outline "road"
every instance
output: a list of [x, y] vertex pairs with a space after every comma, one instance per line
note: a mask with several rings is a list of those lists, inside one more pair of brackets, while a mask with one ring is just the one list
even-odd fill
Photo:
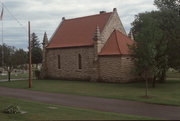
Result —
[[129, 101], [114, 99], [96, 98], [98, 97], [82, 96], [63, 94], [51, 93], [36, 91], [27, 90], [23, 89], [15, 89], [11, 88], [3, 87], [0, 86], [0, 96], [4, 96], [9, 97], [24, 99], [28, 100], [41, 102], [66, 106], [76, 107], [81, 108], [90, 109], [108, 112], [112, 112], [124, 114], [128, 114], [142, 116], [151, 117], [161, 119], [176, 120], [180, 120], [180, 107], [174, 106], [169, 106], [153, 104], [143, 103], [141, 102]]

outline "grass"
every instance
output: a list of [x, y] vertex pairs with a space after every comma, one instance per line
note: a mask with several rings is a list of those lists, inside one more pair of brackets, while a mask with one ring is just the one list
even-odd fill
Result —
[[[145, 84], [143, 83], [134, 83], [124, 84], [104, 83], [100, 83], [81, 81], [73, 81], [53, 80], [33, 80], [33, 87], [31, 90], [43, 91], [46, 92], [59, 93], [70, 94], [88, 96], [92, 96], [105, 98], [109, 98], [120, 99], [137, 101], [144, 102], [160, 104], [169, 105], [173, 105], [180, 106], [180, 73], [176, 73], [168, 72], [168, 81], [165, 83], [156, 85], [156, 88], [151, 88], [151, 84], [149, 90], [149, 95], [153, 97], [151, 98], [147, 99], [141, 97], [144, 96], [145, 90]], [[26, 81], [17, 81], [13, 82], [4, 82], [0, 83], [0, 86], [3, 86], [13, 88], [17, 88], [28, 89], [28, 82]]]
[[[12, 98], [0, 97], [0, 119], [4, 121], [16, 121], [35, 120], [152, 120], [153, 118], [144, 117], [138, 116], [128, 115], [116, 113], [104, 112], [91, 110], [76, 108], [61, 106], [57, 105], [53, 105], [42, 103], [33, 102], [29, 101], [21, 100]], [[6, 114], [2, 113], [3, 109], [9, 105], [11, 104], [18, 104], [22, 110], [28, 112], [25, 114]], [[47, 107], [55, 107], [58, 109], [50, 109]]]
[[[17, 73], [19, 74], [12, 73], [11, 75], [11, 79], [17, 79], [28, 78], [28, 73]], [[8, 76], [6, 75], [0, 75], [0, 80], [3, 79], [8, 79]]]
[[[145, 84], [143, 83], [137, 83], [123, 84], [103, 83], [88, 82], [80, 81], [73, 81], [53, 80], [33, 80], [33, 88], [30, 90], [35, 90], [47, 92], [58, 93], [70, 94], [88, 96], [92, 96], [106, 98], [122, 99], [127, 100], [132, 100], [136, 101], [152, 103], [170, 105], [175, 105], [180, 106], [180, 79], [178, 80], [168, 80], [166, 83], [162, 84], [157, 84], [155, 89], [151, 88], [149, 90], [149, 95], [153, 97], [151, 98], [147, 99], [141, 97], [144, 96], [145, 90]], [[3, 86], [13, 88], [17, 88], [28, 89], [28, 82], [26, 81], [18, 81], [14, 82], [4, 82], [0, 83], [0, 86]]]
[[175, 78], [180, 79], [180, 72], [172, 72], [168, 71], [167, 74], [167, 78]]

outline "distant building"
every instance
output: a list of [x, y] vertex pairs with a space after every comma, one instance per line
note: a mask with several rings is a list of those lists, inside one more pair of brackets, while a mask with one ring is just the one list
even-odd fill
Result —
[[127, 35], [119, 17], [116, 8], [114, 8], [113, 12], [108, 12], [102, 11], [96, 15], [88, 16], [72, 19], [68, 19], [62, 18], [62, 21], [52, 37], [49, 43], [48, 42], [47, 36], [45, 33], [44, 41], [43, 43], [44, 47], [42, 75], [43, 78], [59, 79], [72, 80], [85, 80], [92, 81], [115, 82], [130, 82], [134, 80], [134, 75], [132, 74], [133, 62], [132, 55], [129, 50], [128, 45], [133, 45], [134, 41], [130, 39]]

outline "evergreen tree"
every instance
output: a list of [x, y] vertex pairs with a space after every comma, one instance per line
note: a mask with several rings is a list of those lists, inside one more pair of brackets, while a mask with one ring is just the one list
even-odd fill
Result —
[[32, 64], [36, 64], [36, 68], [38, 64], [41, 63], [42, 63], [42, 50], [40, 46], [40, 41], [39, 43], [38, 38], [36, 34], [34, 33], [32, 33], [31, 37], [32, 35]]

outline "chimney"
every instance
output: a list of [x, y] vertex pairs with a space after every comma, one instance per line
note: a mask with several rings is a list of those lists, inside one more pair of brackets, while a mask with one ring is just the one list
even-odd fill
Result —
[[115, 8], [114, 7], [113, 12], [117, 12], [117, 8]]
[[106, 13], [106, 11], [100, 11], [100, 14], [102, 14]]
[[65, 19], [65, 17], [62, 17], [62, 21], [66, 20]]

